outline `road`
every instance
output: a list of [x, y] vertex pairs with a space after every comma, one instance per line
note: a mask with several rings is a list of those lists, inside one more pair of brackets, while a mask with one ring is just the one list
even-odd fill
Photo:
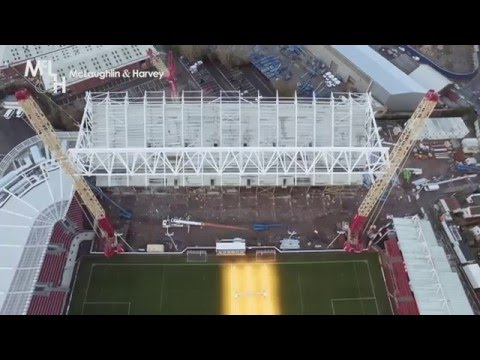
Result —
[[8, 120], [4, 118], [5, 109], [1, 109], [0, 114], [0, 155], [5, 155], [13, 148], [21, 142], [35, 135], [34, 130], [22, 119], [14, 117]]

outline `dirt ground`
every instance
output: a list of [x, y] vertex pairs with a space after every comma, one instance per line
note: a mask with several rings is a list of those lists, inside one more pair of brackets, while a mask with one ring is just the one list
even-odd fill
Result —
[[[238, 237], [246, 239], [248, 245], [279, 245], [280, 240], [289, 236], [287, 231], [295, 231], [303, 248], [327, 247], [337, 234], [337, 224], [344, 220], [350, 221], [361, 200], [360, 194], [364, 194], [366, 189], [358, 187], [346, 187], [339, 194], [325, 193], [322, 188], [313, 188], [308, 191], [304, 188], [282, 189], [245, 189], [223, 189], [223, 191], [212, 191], [200, 188], [195, 191], [182, 189], [160, 193], [153, 193], [149, 190], [117, 188], [109, 195], [124, 208], [132, 211], [133, 215], [127, 234], [128, 241], [133, 248], [137, 249], [153, 243], [165, 243], [168, 250], [170, 242], [162, 225], [162, 220], [168, 217], [185, 217], [189, 215], [190, 220], [243, 227], [247, 230], [235, 230], [206, 227], [191, 227], [189, 234], [186, 228], [172, 228], [174, 241], [180, 249], [189, 246], [213, 246], [217, 240]], [[104, 200], [104, 205], [115, 223], [116, 228], [122, 228], [126, 222], [118, 218], [119, 210]], [[259, 232], [253, 231], [254, 223], [269, 223], [282, 224], [280, 228]], [[339, 244], [332, 244], [333, 249]]]
[[432, 59], [439, 65], [448, 70], [460, 73], [468, 73], [474, 70], [473, 57], [473, 45], [416, 45], [415, 47], [421, 52]]
[[[187, 190], [160, 189], [156, 192], [149, 189], [117, 188], [109, 189], [109, 194], [113, 200], [134, 214], [126, 231], [129, 244], [135, 249], [145, 248], [147, 244], [164, 243], [167, 250], [174, 250], [161, 222], [168, 217], [189, 217], [193, 221], [230, 225], [246, 228], [246, 230], [236, 230], [207, 227], [191, 227], [189, 232], [184, 228], [171, 228], [174, 240], [179, 249], [189, 246], [213, 246], [217, 240], [238, 237], [246, 239], [248, 246], [261, 245], [279, 245], [280, 240], [289, 236], [288, 231], [295, 231], [303, 249], [326, 248], [336, 236], [338, 227], [342, 221], [350, 221], [366, 193], [366, 188], [360, 187], [326, 188], [261, 189], [243, 189], [239, 192], [237, 188], [232, 188], [215, 191], [205, 189]], [[420, 206], [428, 206], [430, 193], [423, 193], [417, 202], [410, 186], [400, 182], [392, 190], [376, 221], [378, 228], [389, 222], [387, 215], [402, 216], [411, 216], [420, 213]], [[412, 160], [406, 166], [424, 168], [424, 177], [440, 176], [449, 172], [449, 165], [447, 160]], [[118, 219], [119, 210], [104, 200], [105, 208], [114, 221], [116, 228], [120, 229], [125, 226], [125, 220]], [[259, 232], [252, 230], [254, 223], [270, 223], [281, 224], [280, 228]], [[341, 245], [335, 241], [330, 248], [337, 248]]]

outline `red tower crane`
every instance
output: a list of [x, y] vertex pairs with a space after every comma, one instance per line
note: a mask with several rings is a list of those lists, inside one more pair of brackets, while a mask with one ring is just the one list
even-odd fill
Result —
[[172, 100], [176, 101], [178, 100], [177, 83], [176, 85], [175, 73], [176, 69], [172, 51], [169, 51], [167, 55], [168, 65], [168, 69], [160, 58], [158, 54], [154, 52], [150, 47], [147, 51], [147, 54], [151, 60], [151, 61], [154, 66], [159, 72], [163, 73], [163, 75], [168, 81], [170, 85], [170, 91]]
[[178, 94], [176, 81], [175, 76], [176, 72], [176, 68], [173, 55], [173, 51], [169, 51], [167, 56], [168, 62], [168, 66], [169, 74], [167, 79], [168, 79], [170, 86], [171, 95], [172, 99], [177, 100], [178, 98]]

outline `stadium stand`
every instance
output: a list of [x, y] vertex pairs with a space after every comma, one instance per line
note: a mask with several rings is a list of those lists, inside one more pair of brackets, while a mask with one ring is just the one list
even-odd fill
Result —
[[37, 294], [33, 295], [27, 314], [30, 315], [60, 315], [64, 306], [64, 303], [66, 295], [66, 291], [52, 291], [47, 295], [39, 295]]
[[75, 195], [72, 200], [70, 207], [67, 213], [67, 216], [70, 220], [77, 231], [85, 229], [84, 228], [84, 220], [83, 211]]
[[412, 292], [410, 288], [409, 280], [400, 249], [399, 250], [397, 239], [394, 237], [385, 241], [385, 250], [389, 260], [390, 273], [392, 274], [395, 289], [395, 301], [396, 311], [398, 315], [419, 315], [419, 311]]
[[73, 238], [80, 231], [85, 230], [84, 215], [81, 206], [74, 196], [67, 212], [66, 217], [74, 227], [65, 227], [63, 221], [58, 221], [54, 226], [49, 244], [55, 245], [59, 248], [48, 252], [45, 256], [37, 282], [37, 284], [43, 284], [48, 286], [47, 291], [44, 291], [47, 295], [38, 292], [33, 295], [29, 308], [28, 314], [33, 315], [60, 315], [63, 309], [66, 293], [61, 285], [64, 268], [67, 260]]
[[46, 254], [40, 273], [37, 283], [47, 284], [51, 284], [51, 286], [56, 287], [60, 285], [61, 280], [64, 267], [67, 259], [65, 254], [67, 253], [63, 252], [59, 254]]
[[50, 244], [61, 245], [65, 249], [69, 249], [71, 244], [72, 238], [72, 234], [66, 231], [61, 222], [57, 222], [59, 223], [55, 224], [54, 228], [50, 242]]

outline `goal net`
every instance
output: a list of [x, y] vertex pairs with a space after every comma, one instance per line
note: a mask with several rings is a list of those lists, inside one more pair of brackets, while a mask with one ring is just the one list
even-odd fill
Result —
[[275, 261], [276, 259], [276, 250], [274, 249], [263, 249], [261, 250], [256, 250], [256, 261], [262, 262], [265, 261]]
[[206, 262], [207, 260], [207, 251], [205, 250], [188, 250], [187, 253], [187, 262]]

